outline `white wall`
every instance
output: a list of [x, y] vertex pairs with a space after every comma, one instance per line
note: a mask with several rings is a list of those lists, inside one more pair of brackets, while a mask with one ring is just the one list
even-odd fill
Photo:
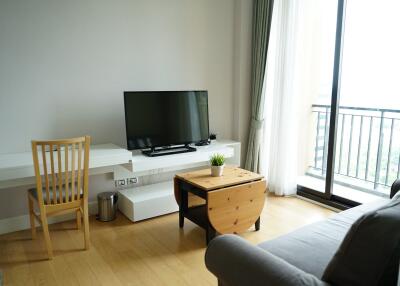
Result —
[[[241, 140], [245, 150], [249, 117], [249, 75], [251, 28], [251, 0], [40, 0], [1, 0], [0, 8], [0, 153], [30, 151], [30, 139], [58, 138], [90, 134], [94, 143], [111, 142], [122, 146], [126, 146], [123, 100], [123, 90], [168, 90], [207, 89], [209, 94], [210, 131], [217, 133], [220, 138], [231, 138]], [[0, 219], [26, 213], [25, 187], [0, 191]], [[106, 176], [96, 176], [91, 179], [91, 190], [94, 199], [96, 192], [113, 189], [113, 182]], [[9, 207], [11, 201], [15, 206]]]
[[234, 138], [242, 143], [241, 161], [243, 166], [244, 165], [247, 149], [247, 143], [249, 131], [251, 114], [251, 66], [252, 54], [251, 50], [252, 34], [252, 16], [253, 8], [252, 1], [242, 0], [236, 0], [235, 2], [234, 57], [234, 66], [233, 99], [234, 105], [233, 138]]
[[91, 134], [95, 143], [112, 142], [125, 146], [125, 131], [123, 107], [123, 90], [209, 89], [210, 121], [211, 130], [226, 138], [232, 138], [232, 90], [234, 1], [230, 0], [112, 0], [71, 0], [65, 1], [43, 0], [1, 0], [0, 8], [0, 132], [3, 136], [0, 142], [0, 153], [30, 151], [30, 139], [35, 138], [55, 138]]

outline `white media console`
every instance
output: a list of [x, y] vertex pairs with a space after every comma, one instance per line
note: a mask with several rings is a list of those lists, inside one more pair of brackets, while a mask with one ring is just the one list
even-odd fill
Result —
[[[198, 151], [192, 152], [154, 157], [148, 157], [138, 152], [133, 152], [131, 163], [120, 166], [115, 166], [114, 173], [114, 180], [122, 179], [135, 176], [160, 175], [164, 173], [209, 166], [209, 160], [212, 154], [217, 153], [223, 154], [227, 159], [225, 164], [237, 166], [240, 166], [240, 142], [225, 140], [213, 141], [210, 145], [196, 147]], [[137, 221], [178, 211], [178, 207], [174, 197], [173, 182], [171, 178], [166, 181], [159, 183], [152, 184], [124, 189], [119, 191], [119, 199], [118, 206], [121, 212], [125, 214], [131, 221]]]

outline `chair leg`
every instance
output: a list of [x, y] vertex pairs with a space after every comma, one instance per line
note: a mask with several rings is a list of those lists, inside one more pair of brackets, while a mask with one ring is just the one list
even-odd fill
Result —
[[33, 201], [29, 195], [28, 194], [28, 199], [29, 213], [30, 221], [31, 231], [32, 239], [36, 239], [36, 230], [35, 221], [34, 210]]
[[48, 254], [48, 258], [51, 259], [53, 258], [53, 251], [51, 242], [50, 237], [49, 231], [47, 218], [45, 213], [43, 212], [45, 211], [41, 211], [41, 217], [43, 232], [46, 246]]
[[82, 215], [80, 210], [79, 209], [76, 213], [77, 227], [78, 230], [82, 229], [81, 228]]
[[90, 246], [89, 228], [89, 220], [88, 207], [88, 203], [89, 202], [85, 201], [83, 206], [83, 210], [84, 228], [84, 233], [85, 245], [85, 249], [88, 250]]

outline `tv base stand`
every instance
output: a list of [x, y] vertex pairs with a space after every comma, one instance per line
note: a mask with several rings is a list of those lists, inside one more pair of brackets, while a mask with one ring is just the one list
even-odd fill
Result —
[[143, 154], [150, 157], [154, 157], [168, 155], [177, 154], [182, 153], [193, 152], [197, 151], [197, 149], [193, 147], [187, 146], [189, 145], [185, 145], [183, 146], [154, 148], [147, 150], [142, 151]]

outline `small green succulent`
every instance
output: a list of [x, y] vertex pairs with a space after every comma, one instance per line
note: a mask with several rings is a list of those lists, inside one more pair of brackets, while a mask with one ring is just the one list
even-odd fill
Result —
[[217, 154], [212, 155], [210, 159], [210, 164], [213, 166], [220, 166], [224, 165], [225, 161], [225, 159], [224, 155], [220, 154], [217, 153]]

